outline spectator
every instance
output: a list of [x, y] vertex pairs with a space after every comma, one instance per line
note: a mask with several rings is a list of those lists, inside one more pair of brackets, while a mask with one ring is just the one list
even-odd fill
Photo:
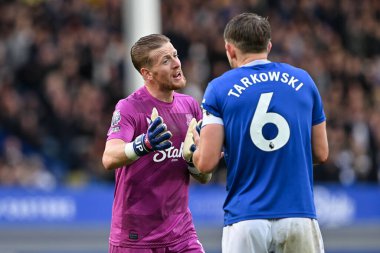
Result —
[[[0, 136], [15, 136], [35, 150], [42, 159], [53, 159], [60, 164], [59, 169], [43, 168], [55, 176], [59, 183], [69, 183], [73, 175], [79, 175], [82, 180], [112, 180], [112, 176], [104, 174], [99, 159], [103, 149], [104, 135], [109, 123], [107, 119], [116, 101], [123, 96], [123, 72], [125, 49], [123, 42], [121, 0], [107, 1], [25, 1], [0, 1]], [[271, 53], [271, 60], [276, 61], [280, 60], [307, 70], [319, 86], [324, 101], [331, 148], [331, 154], [327, 164], [315, 169], [317, 182], [329, 181], [350, 184], [357, 182], [380, 182], [380, 136], [378, 128], [380, 75], [378, 70], [380, 65], [380, 2], [371, 0], [355, 1], [340, 0], [324, 1], [237, 0], [189, 1], [161, 0], [161, 8], [163, 33], [169, 36], [179, 52], [189, 84], [187, 92], [200, 99], [203, 95], [207, 82], [229, 68], [224, 52], [224, 42], [221, 35], [226, 22], [237, 13], [253, 11], [263, 16], [268, 16], [274, 31], [272, 41], [276, 46]], [[224, 182], [224, 170], [220, 168], [213, 178], [214, 182]], [[0, 160], [7, 159], [1, 154]]]

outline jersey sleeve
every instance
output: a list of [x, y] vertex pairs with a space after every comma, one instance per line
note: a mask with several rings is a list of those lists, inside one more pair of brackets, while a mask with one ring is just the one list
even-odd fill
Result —
[[203, 125], [212, 124], [218, 124], [223, 125], [223, 119], [222, 119], [217, 100], [213, 86], [210, 83], [206, 90], [203, 101], [202, 100], [203, 116]]
[[212, 84], [210, 83], [206, 89], [202, 103], [202, 108], [209, 113], [217, 117], [221, 118], [221, 114], [219, 110], [216, 95]]
[[313, 93], [313, 97], [314, 101], [312, 115], [312, 125], [316, 125], [321, 123], [326, 120], [326, 117], [324, 111], [322, 99], [319, 92], [317, 87], [313, 80], [310, 77], [312, 85]]
[[111, 139], [120, 139], [126, 142], [131, 142], [133, 138], [134, 134], [134, 130], [136, 125], [136, 121], [131, 113], [128, 113], [127, 106], [124, 101], [119, 101], [115, 107], [112, 118], [111, 125], [108, 131], [107, 136], [107, 141]]

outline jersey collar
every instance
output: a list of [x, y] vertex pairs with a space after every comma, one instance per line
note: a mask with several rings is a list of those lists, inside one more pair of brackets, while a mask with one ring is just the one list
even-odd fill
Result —
[[255, 60], [244, 65], [242, 67], [254, 66], [258, 65], [267, 64], [271, 62], [272, 61], [270, 61], [266, 59], [264, 61], [264, 59], [262, 60]]

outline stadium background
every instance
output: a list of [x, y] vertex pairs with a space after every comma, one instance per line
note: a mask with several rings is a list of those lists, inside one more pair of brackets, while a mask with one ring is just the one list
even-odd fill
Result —
[[[126, 95], [125, 57], [129, 46], [123, 42], [122, 0], [49, 0], [1, 0], [0, 5], [0, 253], [95, 253], [106, 252], [113, 190], [113, 174], [102, 169], [101, 160], [106, 135], [116, 101]], [[347, 0], [212, 0], [208, 1], [196, 0], [185, 1], [161, 0], [162, 32], [171, 38], [180, 55], [188, 86], [184, 91], [200, 100], [208, 81], [228, 69], [222, 36], [224, 25], [231, 16], [244, 11], [253, 11], [268, 17], [272, 27], [272, 50], [269, 60], [287, 62], [305, 69], [312, 75], [320, 90], [327, 115], [330, 156], [326, 165], [315, 167], [316, 201], [327, 253], [380, 253], [380, 9], [380, 0], [353, 1]], [[222, 217], [221, 207], [224, 194], [225, 168], [222, 162], [210, 185], [203, 187], [192, 181], [190, 206], [202, 242], [209, 253], [220, 253]]]

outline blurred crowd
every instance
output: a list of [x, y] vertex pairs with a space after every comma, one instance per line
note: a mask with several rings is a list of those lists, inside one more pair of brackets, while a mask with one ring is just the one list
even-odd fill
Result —
[[[113, 174], [104, 170], [100, 162], [115, 103], [126, 94], [124, 84], [124, 59], [129, 45], [123, 43], [122, 0], [58, 0], [52, 1], [34, 0], [4, 1], [0, 1], [0, 185], [12, 186], [16, 185], [49, 189], [61, 184], [76, 185], [100, 181], [105, 182], [113, 180]], [[253, 11], [268, 18], [272, 26], [272, 51], [269, 56], [269, 60], [289, 63], [307, 70], [315, 81], [322, 95], [327, 119], [330, 154], [328, 163], [315, 167], [315, 179], [317, 183], [332, 182], [348, 185], [355, 183], [380, 183], [380, 1], [374, 0], [353, 1], [345, 0], [196, 0], [185, 1], [162, 0], [161, 5], [163, 33], [167, 35], [178, 50], [188, 84], [184, 92], [192, 95], [200, 101], [208, 81], [229, 69], [224, 49], [223, 30], [227, 21], [237, 13]], [[213, 179], [213, 183], [223, 183], [225, 179], [225, 167], [222, 161]]]

